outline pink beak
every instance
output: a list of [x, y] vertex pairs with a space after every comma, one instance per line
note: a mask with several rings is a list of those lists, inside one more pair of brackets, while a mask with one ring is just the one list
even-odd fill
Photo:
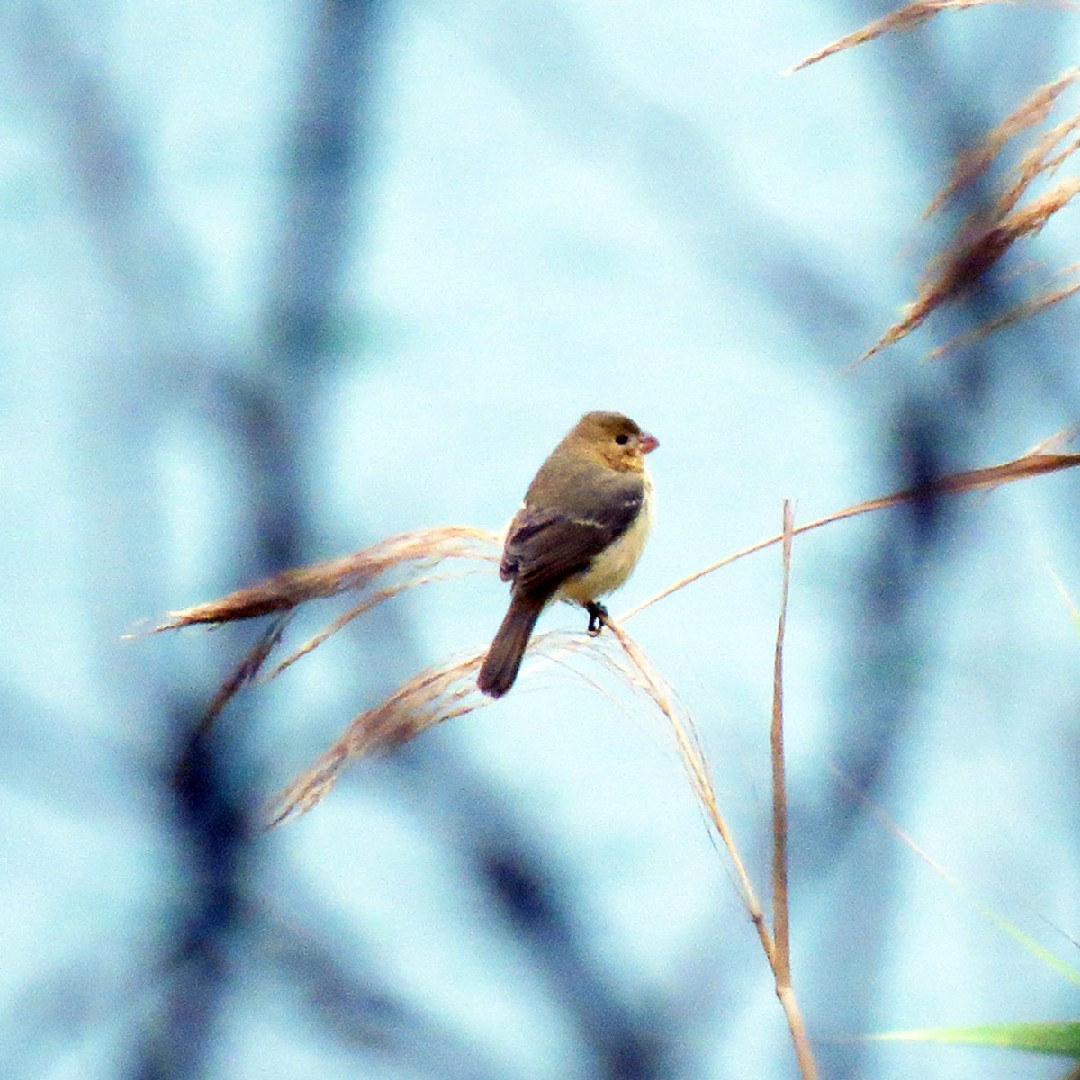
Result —
[[642, 432], [639, 438], [639, 447], [642, 454], [647, 454], [653, 451], [660, 445], [658, 439], [652, 435], [646, 432]]

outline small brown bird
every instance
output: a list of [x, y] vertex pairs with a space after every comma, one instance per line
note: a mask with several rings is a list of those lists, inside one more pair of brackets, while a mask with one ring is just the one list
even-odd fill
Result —
[[596, 411], [585, 414], [544, 461], [528, 489], [523, 504], [509, 526], [500, 565], [500, 578], [512, 581], [510, 606], [480, 669], [477, 686], [491, 697], [500, 697], [512, 687], [533, 628], [543, 608], [555, 598], [582, 605], [589, 613], [589, 633], [598, 633], [608, 612], [597, 600], [624, 584], [640, 557], [651, 523], [652, 484], [643, 457], [659, 446], [658, 440], [620, 413]]

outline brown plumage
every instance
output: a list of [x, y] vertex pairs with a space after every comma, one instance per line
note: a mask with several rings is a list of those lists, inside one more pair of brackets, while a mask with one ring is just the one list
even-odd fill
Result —
[[501, 578], [512, 582], [510, 605], [479, 672], [478, 687], [485, 693], [499, 698], [514, 684], [530, 636], [541, 611], [554, 598], [581, 604], [590, 614], [589, 630], [598, 631], [606, 612], [597, 601], [626, 581], [641, 554], [651, 523], [652, 485], [643, 459], [659, 442], [626, 416], [611, 412], [591, 412], [583, 416], [541, 466], [527, 491], [524, 503], [509, 525], [500, 567]]

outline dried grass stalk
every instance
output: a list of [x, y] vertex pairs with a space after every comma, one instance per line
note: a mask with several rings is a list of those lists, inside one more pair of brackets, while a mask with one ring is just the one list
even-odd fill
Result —
[[856, 47], [888, 33], [907, 32], [915, 29], [931, 18], [946, 10], [963, 10], [995, 3], [1012, 4], [1018, 0], [916, 0], [832, 43], [802, 60], [786, 71], [785, 74], [793, 74], [832, 55]]
[[[326, 598], [350, 591], [362, 591], [390, 570], [403, 569], [414, 576], [405, 588], [422, 582], [421, 571], [441, 561], [452, 558], [475, 559], [497, 563], [500, 537], [492, 532], [465, 526], [447, 526], [405, 533], [387, 539], [351, 555], [304, 567], [287, 570], [269, 579], [211, 602], [169, 613], [168, 619], [150, 632], [158, 632], [198, 624], [216, 624], [252, 618], [276, 612], [288, 611], [309, 600]], [[389, 595], [402, 590], [392, 589]]]
[[790, 987], [790, 962], [788, 885], [786, 775], [783, 734], [783, 655], [789, 595], [794, 516], [790, 500], [784, 502], [781, 549], [782, 555], [782, 576], [780, 606], [774, 655], [773, 694], [770, 734], [770, 753], [772, 768], [772, 826], [773, 844], [772, 879], [775, 956], [774, 968], [778, 995], [784, 986]]
[[[495, 702], [476, 688], [476, 674], [486, 652], [486, 647], [444, 665], [428, 668], [409, 680], [378, 705], [356, 716], [340, 737], [310, 768], [299, 774], [277, 798], [269, 820], [273, 826], [312, 808], [326, 796], [348, 764], [391, 750], [441, 722], [468, 714]], [[582, 652], [611, 671], [629, 688], [648, 693], [651, 686], [621, 660], [623, 655], [604, 648], [604, 642], [581, 634], [551, 631], [533, 636], [527, 648], [527, 662], [542, 657], [552, 662], [565, 663], [567, 655]], [[576, 672], [598, 691], [608, 692], [585, 673]]]
[[385, 587], [370, 593], [361, 601], [345, 612], [279, 662], [273, 670], [266, 676], [267, 680], [275, 678], [287, 668], [322, 644], [362, 614], [406, 590], [439, 581], [449, 580], [457, 575], [448, 573], [418, 574], [394, 585]]
[[442, 667], [426, 669], [405, 683], [379, 705], [360, 714], [349, 724], [340, 738], [308, 769], [303, 772], [277, 797], [269, 823], [274, 826], [309, 810], [324, 798], [349, 763], [376, 752], [390, 750], [440, 722], [470, 713], [489, 701], [475, 686], [476, 672], [487, 650], [481, 650]]
[[1015, 306], [1000, 316], [981, 324], [964, 334], [958, 336], [930, 351], [927, 358], [931, 360], [937, 360], [955, 349], [973, 344], [1017, 322], [1031, 318], [1062, 301], [1080, 292], [1080, 282], [1048, 292]]
[[651, 663], [645, 653], [619, 624], [609, 618], [607, 627], [617, 640], [629, 662], [629, 679], [642, 690], [667, 720], [692, 787], [716, 832], [729, 852], [736, 870], [740, 891], [748, 907], [760, 910], [751, 883], [729, 829], [720, 811], [701, 741], [690, 717], [679, 704], [669, 684]]
[[623, 649], [631, 666], [631, 679], [644, 690], [668, 722], [693, 789], [709, 821], [727, 853], [741, 899], [758, 934], [761, 945], [774, 976], [777, 996], [785, 1013], [801, 1076], [806, 1080], [816, 1080], [818, 1072], [811, 1045], [792, 982], [789, 941], [789, 907], [787, 881], [787, 805], [783, 747], [782, 664], [790, 575], [792, 537], [795, 532], [791, 504], [784, 502], [783, 581], [774, 668], [774, 695], [770, 738], [773, 780], [773, 925], [770, 929], [735, 839], [719, 807], [702, 745], [689, 715], [682, 709], [669, 685], [626, 631], [609, 619], [608, 626]]
[[860, 363], [911, 333], [936, 309], [959, 298], [975, 286], [991, 267], [995, 265], [1016, 241], [1039, 231], [1051, 216], [1060, 210], [1080, 192], [1080, 178], [1072, 178], [1061, 183], [1023, 207], [1008, 214], [988, 226], [976, 230], [973, 236], [962, 234], [959, 241], [939, 262], [939, 266], [922, 285], [916, 298], [906, 309], [903, 317], [887, 329], [880, 339], [858, 359]]
[[292, 612], [287, 612], [275, 619], [243, 658], [231, 675], [222, 683], [203, 716], [198, 727], [198, 734], [204, 736], [231, 699], [243, 689], [256, 680], [263, 665], [274, 648], [280, 643]]
[[[170, 613], [167, 621], [150, 630], [154, 633], [198, 624], [215, 625], [277, 613], [278, 619], [256, 642], [221, 686], [200, 722], [199, 733], [204, 734], [235, 695], [258, 678], [272, 651], [278, 646], [293, 610], [304, 602], [357, 591], [363, 599], [278, 664], [266, 678], [273, 678], [364, 612], [403, 591], [449, 576], [425, 573], [433, 565], [449, 558], [498, 562], [500, 537], [492, 532], [465, 526], [446, 526], [397, 535], [351, 555], [305, 567], [291, 569], [259, 583], [210, 602]], [[379, 578], [395, 571], [402, 579], [375, 589]]]
[[[1037, 178], [1052, 174], [1080, 145], [1080, 112], [1043, 132], [1006, 177], [1003, 188], [990, 210], [967, 220], [953, 245], [937, 262], [920, 287], [916, 299], [905, 312], [859, 360], [863, 360], [906, 336], [942, 305], [955, 300], [971, 290], [1017, 240], [1035, 233], [1080, 191], [1080, 180], [1068, 179], [1019, 209], [1019, 202]], [[1080, 80], [1080, 67], [1074, 67], [1040, 88], [986, 136], [981, 145], [960, 159], [950, 181], [925, 210], [924, 217], [938, 211], [948, 199], [980, 177], [1010, 140], [1047, 119], [1060, 94]], [[1004, 327], [1042, 311], [1074, 294], [1076, 288], [1064, 288], [1041, 294], [932, 351], [929, 358], [937, 358], [958, 346], [977, 341]]]
[[1008, 178], [1008, 182], [996, 203], [996, 213], [1001, 216], [1011, 211], [1034, 180], [1041, 176], [1054, 173], [1065, 160], [1075, 152], [1080, 144], [1080, 138], [1074, 138], [1059, 152], [1051, 156], [1051, 152], [1068, 136], [1080, 129], [1080, 112], [1049, 129], [1026, 151]]
[[[942, 494], [954, 494], [991, 489], [1006, 483], [1080, 466], [1080, 454], [1046, 453], [1037, 448], [1017, 458], [1002, 464], [946, 475], [917, 488], [904, 490], [856, 504], [795, 528], [792, 535], [798, 535], [845, 519]], [[624, 623], [658, 602], [726, 566], [783, 541], [782, 533], [749, 546], [678, 580], [621, 615], [620, 619]]]
[[773, 917], [771, 968], [774, 975], [776, 993], [786, 1017], [800, 1073], [804, 1080], [817, 1080], [818, 1072], [805, 1024], [792, 983], [789, 932], [788, 851], [788, 815], [783, 730], [783, 656], [790, 584], [794, 514], [791, 502], [785, 499], [783, 511], [782, 556], [783, 574], [774, 660], [773, 702], [770, 729], [770, 754], [772, 766], [772, 824], [773, 846], [772, 874]]
[[[949, 181], [935, 197], [923, 213], [924, 218], [930, 217], [958, 192], [968, 187], [983, 175], [1007, 144], [1017, 135], [1045, 121], [1059, 95], [1080, 78], [1080, 67], [1073, 67], [1051, 82], [1040, 87], [1003, 121], [989, 132], [978, 146], [960, 156]], [[1015, 204], [1022, 192], [1037, 175], [1049, 168], [1055, 168], [1072, 150], [1065, 151], [1051, 166], [1045, 161], [1051, 149], [1076, 127], [1080, 119], [1079, 115], [1047, 132], [1023, 159], [1017, 171], [1018, 185], [1010, 203], [1000, 205], [1000, 213], [1007, 213]]]
[[[476, 688], [476, 673], [486, 652], [486, 647], [442, 666], [429, 668], [407, 681], [380, 704], [356, 716], [336, 742], [312, 766], [297, 776], [276, 800], [270, 820], [273, 826], [307, 811], [323, 799], [349, 764], [377, 753], [389, 751], [443, 721], [462, 716], [494, 703]], [[635, 646], [624, 633], [612, 627], [625, 652], [611, 652], [601, 638], [555, 631], [535, 635], [526, 650], [529, 661], [541, 657], [564, 664], [566, 656], [580, 651], [615, 674], [622, 684], [655, 700], [666, 716], [675, 717], [667, 685], [636, 650], [640, 662], [627, 664], [625, 658]], [[698, 762], [695, 791], [712, 793], [696, 734], [675, 719], [672, 724], [680, 733], [680, 746]], [[576, 672], [600, 692], [608, 692], [585, 673]]]
[[[942, 305], [956, 300], [975, 287], [1016, 241], [1039, 231], [1050, 217], [1064, 207], [1080, 191], [1080, 181], [1068, 180], [1018, 210], [1019, 201], [1037, 177], [1051, 174], [1080, 147], [1080, 113], [1049, 129], [1028, 149], [1008, 178], [993, 207], [968, 220], [949, 249], [937, 260], [920, 285], [915, 300], [904, 308], [902, 316], [855, 362], [863, 361], [907, 336]], [[924, 218], [938, 212], [951, 198], [983, 176], [1008, 142], [1046, 120], [1061, 94], [1080, 80], [1080, 67], [1072, 67], [1036, 91], [984, 137], [980, 144], [960, 157], [949, 180], [923, 213]], [[829, 56], [891, 32], [909, 31], [946, 9], [964, 9], [1007, 0], [917, 0], [812, 54], [789, 70], [790, 74]], [[980, 339], [1006, 325], [1060, 302], [1076, 290], [1060, 290], [1035, 298], [970, 333], [957, 338], [933, 352], [937, 357], [961, 344]], [[1057, 6], [1077, 7], [1067, 0]]]
[[[289, 573], [216, 602], [176, 613], [163, 628], [252, 617], [262, 605], [280, 614], [215, 696], [204, 725], [216, 716], [227, 701], [256, 677], [269, 654], [279, 641], [293, 607], [304, 600], [371, 585], [378, 572], [405, 560], [428, 567], [436, 558], [494, 558], [498, 538], [480, 530], [457, 527], [393, 538], [348, 558]], [[475, 673], [486, 650], [480, 650], [454, 662], [419, 673], [377, 706], [358, 715], [332, 747], [286, 789], [278, 799], [272, 820], [275, 824], [312, 807], [326, 795], [346, 765], [369, 754], [400, 745], [443, 720], [467, 714], [491, 702], [475, 686]], [[567, 654], [585, 650], [591, 660], [607, 665], [627, 687], [646, 693], [668, 719], [693, 787], [719, 837], [729, 849], [744, 900], [767, 946], [771, 939], [749, 880], [718, 806], [703, 752], [692, 725], [668, 686], [621, 627], [613, 620], [609, 626], [629, 663], [583, 635], [537, 634], [528, 653], [563, 662]], [[957, 494], [1080, 465], [1080, 454], [1045, 453], [1039, 448], [1008, 463], [945, 476], [916, 490], [903, 491], [852, 506], [808, 524], [784, 530], [793, 536], [846, 518], [936, 494]], [[721, 567], [785, 539], [781, 533], [685, 577], [624, 615], [623, 621]], [[285, 664], [320, 644], [335, 628], [396, 590], [385, 588], [372, 593], [299, 650]], [[409, 582], [435, 579], [413, 574]]]

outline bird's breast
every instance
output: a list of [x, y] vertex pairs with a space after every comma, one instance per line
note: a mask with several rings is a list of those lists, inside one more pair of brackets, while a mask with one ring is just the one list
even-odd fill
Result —
[[617, 589], [627, 580], [640, 558], [651, 527], [653, 504], [652, 480], [645, 473], [645, 496], [641, 509], [626, 531], [593, 559], [588, 569], [572, 576], [562, 583], [556, 594], [557, 598], [581, 604], [593, 601]]

